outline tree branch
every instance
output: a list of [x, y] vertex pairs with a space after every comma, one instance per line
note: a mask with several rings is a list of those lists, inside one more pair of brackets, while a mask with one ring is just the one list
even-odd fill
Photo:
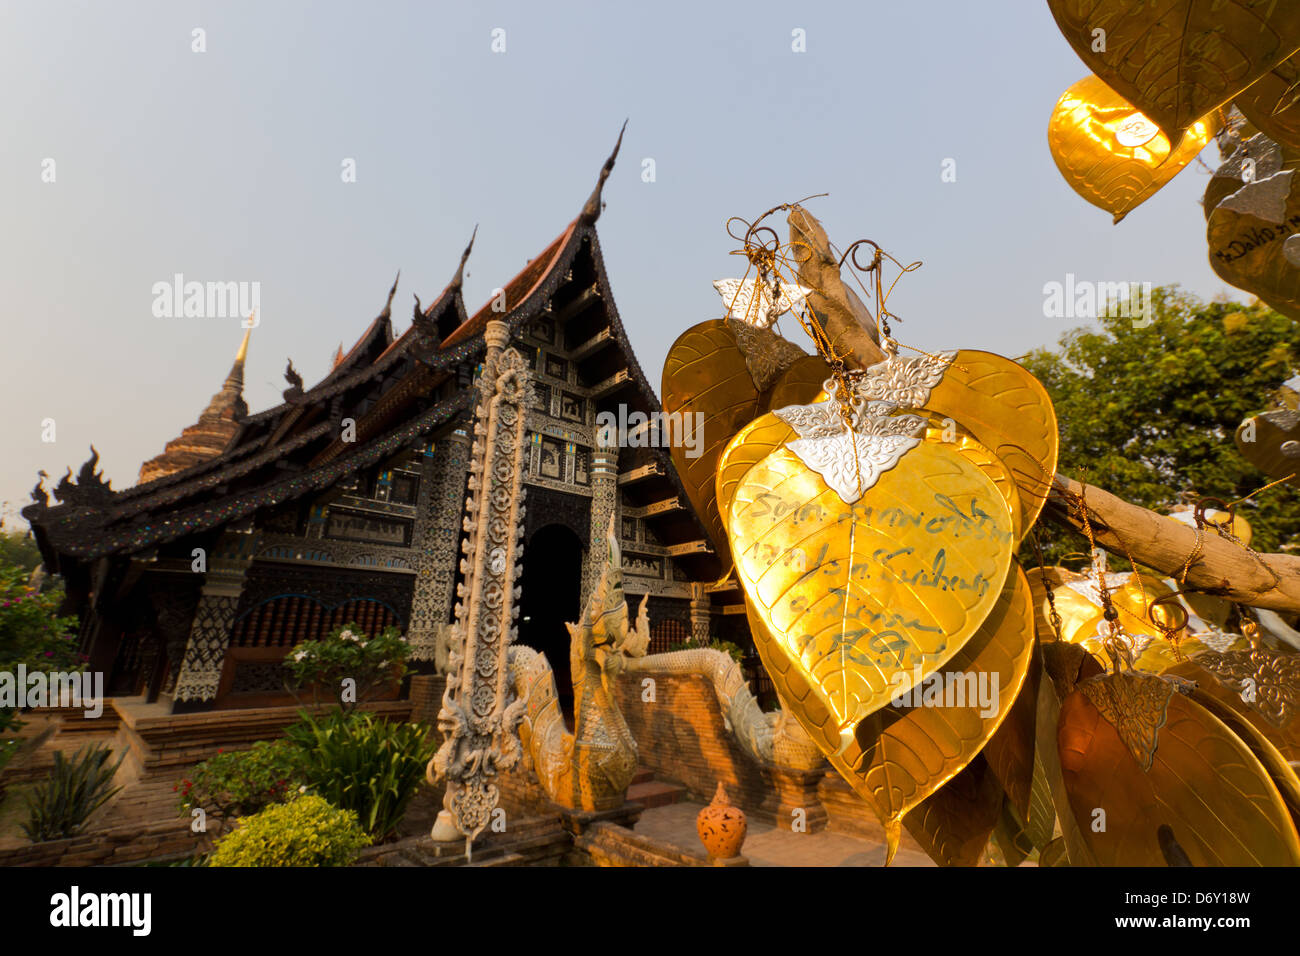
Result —
[[[1192, 527], [1123, 500], [1095, 486], [1085, 484], [1057, 474], [1043, 516], [1082, 533], [1085, 527], [1079, 500], [1082, 496], [1097, 545], [1177, 579], [1197, 544], [1197, 531]], [[1278, 553], [1260, 554], [1258, 559], [1245, 549], [1224, 538], [1210, 528], [1201, 535], [1201, 547], [1187, 574], [1186, 587], [1252, 606], [1293, 613], [1300, 612], [1300, 557]]]

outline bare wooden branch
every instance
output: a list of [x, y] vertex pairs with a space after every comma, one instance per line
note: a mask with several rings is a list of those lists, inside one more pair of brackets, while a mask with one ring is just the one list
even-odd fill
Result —
[[842, 280], [837, 257], [832, 252], [827, 234], [817, 219], [800, 206], [794, 205], [787, 218], [793, 250], [792, 257], [798, 264], [799, 283], [815, 290], [806, 300], [818, 315], [835, 352], [851, 367], [865, 368], [884, 359], [874, 334], [874, 319], [851, 287]]
[[[1120, 556], [1131, 555], [1135, 561], [1169, 576], [1178, 577], [1197, 544], [1197, 531], [1192, 527], [1123, 500], [1102, 489], [1057, 474], [1053, 486], [1053, 493], [1044, 510], [1044, 517], [1079, 531], [1084, 531], [1082, 509], [1076, 504], [1082, 495], [1097, 545]], [[1187, 574], [1186, 587], [1252, 606], [1287, 612], [1300, 612], [1300, 557], [1273, 552], [1256, 556], [1208, 527], [1201, 536], [1201, 547]]]

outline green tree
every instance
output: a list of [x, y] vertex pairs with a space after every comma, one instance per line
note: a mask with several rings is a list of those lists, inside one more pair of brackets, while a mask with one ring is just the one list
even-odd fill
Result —
[[29, 574], [41, 563], [42, 558], [31, 533], [0, 528], [0, 566], [11, 566], [20, 568]]
[[[1300, 323], [1259, 304], [1205, 303], [1174, 288], [1159, 288], [1152, 292], [1153, 321], [1141, 328], [1130, 317], [1099, 318], [1099, 328], [1074, 329], [1060, 340], [1059, 351], [1037, 350], [1020, 361], [1043, 382], [1054, 402], [1061, 439], [1058, 471], [1102, 488], [1128, 501], [1161, 512], [1191, 496], [1212, 496], [1227, 502], [1246, 497], [1271, 480], [1242, 457], [1234, 443], [1235, 430], [1244, 419], [1266, 407], [1271, 394], [1299, 365]], [[1237, 510], [1253, 527], [1252, 547], [1262, 552], [1294, 548], [1300, 531], [1300, 490], [1285, 484], [1240, 503]], [[1079, 538], [1045, 526], [1040, 529], [1049, 563], [1068, 551], [1083, 551]], [[1033, 562], [1032, 551], [1022, 557]]]

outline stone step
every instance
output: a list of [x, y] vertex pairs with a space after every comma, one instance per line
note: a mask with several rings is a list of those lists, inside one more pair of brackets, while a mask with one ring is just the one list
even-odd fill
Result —
[[631, 781], [630, 785], [634, 786], [639, 784], [653, 781], [655, 775], [654, 770], [643, 766], [639, 766]]
[[648, 809], [677, 803], [686, 798], [687, 794], [686, 788], [680, 785], [656, 780], [652, 780], [647, 782], [635, 783], [628, 788], [627, 799], [641, 803]]

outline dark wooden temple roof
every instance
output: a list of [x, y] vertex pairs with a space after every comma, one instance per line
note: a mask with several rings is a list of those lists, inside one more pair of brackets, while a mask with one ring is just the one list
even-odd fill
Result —
[[[600, 190], [617, 153], [617, 146], [583, 212], [505, 287], [505, 312], [490, 301], [470, 317], [465, 310], [461, 286], [468, 247], [453, 280], [426, 309], [417, 298], [411, 327], [395, 339], [390, 321], [395, 282], [382, 312], [320, 382], [308, 389], [289, 388], [282, 404], [239, 419], [237, 429], [222, 453], [182, 470], [120, 491], [112, 491], [88, 461], [76, 483], [67, 476], [54, 491], [61, 503], [49, 505], [38, 487], [25, 514], [51, 571], [59, 572], [62, 555], [80, 561], [116, 554], [129, 554], [245, 518], [257, 510], [318, 493], [359, 469], [366, 468], [472, 412], [472, 392], [455, 380], [459, 369], [477, 362], [485, 351], [484, 331], [490, 318], [504, 319], [516, 333], [539, 316], [564, 314], [578, 339], [588, 336], [597, 344], [584, 357], [586, 380], [612, 382], [603, 400], [649, 413], [662, 410], [657, 397], [635, 357], [613, 299], [595, 227], [600, 209]], [[665, 544], [705, 537], [665, 448], [624, 449], [620, 469], [643, 468], [651, 480], [631, 493], [649, 499], [677, 496], [682, 509], [657, 517]], [[697, 580], [719, 575], [717, 557], [703, 553], [687, 556], [683, 563]], [[355, 420], [355, 441], [343, 442], [339, 423], [346, 417]]]

